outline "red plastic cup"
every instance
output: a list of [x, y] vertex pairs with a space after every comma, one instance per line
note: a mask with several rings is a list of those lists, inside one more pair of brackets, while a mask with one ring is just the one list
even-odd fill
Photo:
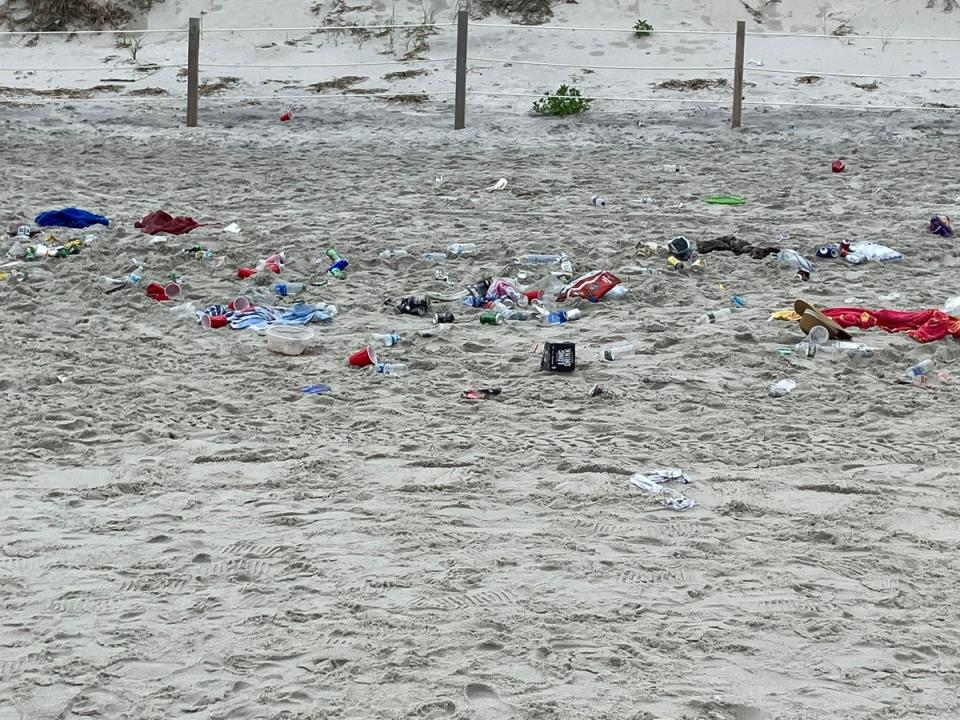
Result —
[[165, 290], [165, 287], [157, 283], [150, 283], [146, 288], [146, 295], [159, 302], [167, 301], [169, 298]]
[[213, 316], [205, 315], [201, 317], [201, 325], [204, 330], [216, 329], [224, 327], [228, 325], [229, 321], [228, 317], [225, 315], [219, 315]]
[[277, 261], [272, 259], [268, 259], [265, 264], [265, 268], [270, 270], [276, 274], [280, 274], [282, 267]]
[[369, 346], [356, 351], [349, 356], [348, 360], [348, 364], [355, 367], [365, 367], [373, 365], [377, 362], [377, 358], [374, 349]]
[[287, 122], [291, 120], [292, 118], [292, 114], [288, 111], [280, 115], [280, 121], [283, 122]]
[[244, 296], [237, 296], [229, 305], [229, 309], [239, 312], [243, 312], [251, 308], [252, 304], [248, 298]]
[[844, 171], [845, 167], [844, 163], [839, 160], [834, 160], [831, 167], [833, 173], [839, 173]]
[[181, 286], [175, 282], [171, 282], [166, 284], [163, 288], [167, 299], [172, 299], [178, 297], [182, 291]]
[[543, 298], [543, 290], [539, 289], [524, 291], [523, 295], [527, 297], [531, 301]]
[[255, 269], [246, 267], [241, 267], [237, 269], [237, 277], [241, 279], [246, 279], [256, 274], [257, 272]]

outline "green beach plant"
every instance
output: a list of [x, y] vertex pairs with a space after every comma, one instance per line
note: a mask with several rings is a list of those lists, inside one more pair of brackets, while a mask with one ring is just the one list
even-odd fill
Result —
[[533, 105], [533, 110], [536, 114], [562, 117], [581, 114], [588, 110], [592, 101], [590, 98], [583, 97], [580, 91], [574, 87], [562, 84], [555, 93], [545, 93], [543, 97], [535, 101]]

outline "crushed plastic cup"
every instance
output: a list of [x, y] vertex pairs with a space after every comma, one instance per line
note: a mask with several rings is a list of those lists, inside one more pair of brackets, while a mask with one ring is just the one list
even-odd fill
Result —
[[200, 321], [201, 327], [205, 330], [218, 329], [227, 326], [229, 323], [229, 318], [225, 315], [216, 315], [212, 316], [208, 315], [203, 315]]
[[841, 160], [837, 159], [832, 162], [831, 167], [833, 173], [842, 173], [845, 169], [845, 165]]
[[250, 309], [252, 306], [252, 302], [245, 296], [242, 295], [235, 298], [229, 305], [230, 309], [240, 313]]
[[368, 346], [358, 350], [351, 354], [348, 358], [348, 365], [355, 367], [366, 367], [374, 365], [377, 361], [377, 357], [373, 348]]
[[287, 112], [282, 113], [279, 118], [281, 122], [289, 122], [292, 118], [293, 117], [291, 112], [289, 111], [285, 111]]
[[794, 380], [788, 378], [779, 381], [770, 385], [768, 389], [769, 395], [772, 397], [777, 398], [785, 396], [791, 392], [796, 388], [797, 384]]
[[237, 277], [241, 279], [246, 279], [251, 277], [257, 274], [257, 270], [253, 268], [245, 267], [241, 267], [237, 269]]

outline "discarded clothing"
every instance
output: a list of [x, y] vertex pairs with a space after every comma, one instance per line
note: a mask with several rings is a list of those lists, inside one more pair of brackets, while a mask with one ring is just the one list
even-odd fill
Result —
[[95, 214], [85, 210], [74, 208], [65, 208], [61, 210], [52, 210], [41, 213], [35, 219], [36, 224], [43, 227], [50, 226], [77, 229], [85, 228], [95, 224], [109, 226], [109, 219], [103, 216]]
[[690, 478], [678, 468], [655, 470], [647, 474], [635, 473], [630, 479], [631, 484], [645, 492], [659, 497], [667, 507], [679, 511], [685, 511], [696, 506], [696, 501], [679, 492], [663, 485], [671, 480], [686, 484], [690, 482]]
[[[854, 307], [820, 308], [823, 314], [832, 319], [842, 327], [857, 327], [864, 330], [876, 327], [889, 332], [906, 332], [912, 338], [922, 343], [943, 339], [948, 335], [960, 339], [960, 317], [954, 316], [936, 308], [913, 311], [902, 311], [883, 309], [874, 310]], [[772, 313], [770, 320], [798, 321], [800, 317], [794, 310], [785, 309]]]
[[187, 233], [201, 225], [192, 218], [183, 216], [174, 217], [162, 210], [148, 214], [133, 225], [146, 233], [152, 235], [161, 233], [173, 235], [178, 235]]
[[870, 242], [860, 242], [851, 244], [849, 250], [845, 256], [845, 260], [849, 263], [854, 264], [862, 264], [868, 261], [885, 262], [894, 262], [901, 261], [904, 256], [899, 252], [881, 244]]
[[925, 343], [943, 339], [949, 335], [955, 338], [960, 338], [960, 317], [951, 316], [939, 309], [934, 308], [914, 311], [902, 311], [882, 309], [876, 310], [848, 307], [822, 309], [822, 312], [843, 327], [857, 327], [864, 330], [876, 327], [889, 332], [905, 332], [918, 342]]
[[338, 311], [334, 305], [318, 304], [320, 305], [298, 304], [291, 309], [280, 307], [252, 306], [241, 311], [234, 310], [222, 305], [214, 305], [197, 312], [198, 324], [202, 321], [203, 316], [226, 316], [229, 326], [234, 329], [264, 329], [271, 325], [306, 325], [312, 322], [330, 323]]
[[734, 236], [723, 236], [713, 240], [697, 241], [697, 249], [700, 254], [706, 254], [711, 252], [724, 251], [739, 255], [748, 254], [754, 259], [762, 259], [772, 254], [780, 253], [780, 248], [772, 247], [762, 247], [753, 245], [744, 240], [740, 240]]
[[936, 216], [932, 217], [928, 225], [928, 231], [943, 237], [952, 237], [954, 233], [951, 220], [948, 216]]

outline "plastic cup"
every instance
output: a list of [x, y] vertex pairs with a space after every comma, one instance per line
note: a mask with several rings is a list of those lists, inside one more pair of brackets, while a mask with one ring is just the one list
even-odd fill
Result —
[[165, 284], [164, 289], [167, 299], [173, 299], [177, 297], [181, 294], [182, 290], [181, 286], [178, 283], [172, 282]]
[[159, 302], [167, 301], [169, 299], [164, 287], [157, 283], [150, 283], [145, 289], [147, 296]]
[[250, 309], [252, 305], [251, 301], [246, 296], [238, 296], [229, 305], [230, 309], [239, 312], [243, 312]]
[[237, 277], [241, 279], [246, 279], [256, 274], [257, 272], [255, 269], [246, 267], [241, 267], [237, 269]]
[[206, 330], [221, 328], [227, 326], [229, 322], [229, 318], [225, 315], [217, 315], [213, 316], [205, 315], [201, 319], [201, 327]]
[[821, 325], [816, 325], [809, 330], [808, 339], [810, 343], [817, 346], [825, 344], [829, 339], [829, 329]]
[[377, 362], [377, 357], [373, 348], [369, 346], [356, 351], [349, 356], [348, 361], [348, 365], [356, 367], [365, 367], [373, 365]]

